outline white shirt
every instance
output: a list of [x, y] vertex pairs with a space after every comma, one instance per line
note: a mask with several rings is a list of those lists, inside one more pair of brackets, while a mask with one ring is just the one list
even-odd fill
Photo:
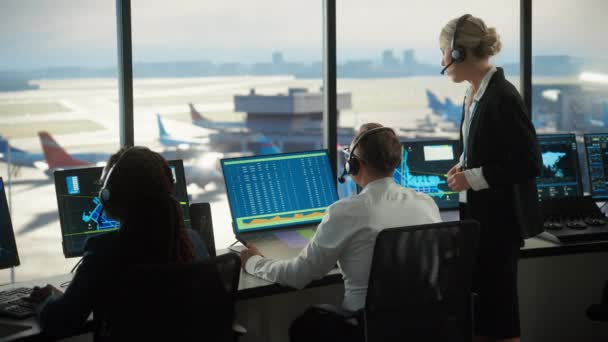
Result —
[[[478, 103], [483, 96], [485, 92], [489, 82], [494, 74], [498, 69], [493, 65], [481, 81], [479, 88], [473, 99], [470, 102], [469, 100], [473, 91], [472, 85], [468, 88], [465, 97], [465, 104], [464, 123], [462, 127], [463, 143], [463, 148], [466, 149], [470, 125]], [[471, 186], [472, 190], [476, 191], [489, 188], [489, 185], [483, 175], [482, 167], [464, 170], [464, 174], [467, 181]], [[462, 203], [467, 203], [466, 190], [459, 193], [459, 201]], [[460, 157], [460, 165], [464, 165], [464, 150]]]
[[382, 229], [389, 228], [441, 222], [441, 218], [436, 204], [428, 195], [419, 193], [396, 184], [391, 176], [370, 182], [361, 193], [341, 200], [331, 205], [313, 237], [297, 257], [289, 260], [273, 260], [257, 256], [250, 257], [245, 266], [247, 272], [264, 279], [297, 288], [304, 288], [310, 281], [324, 277], [334, 266], [338, 262], [345, 286], [343, 309], [355, 311], [364, 307], [366, 298], [368, 281], [376, 236]]

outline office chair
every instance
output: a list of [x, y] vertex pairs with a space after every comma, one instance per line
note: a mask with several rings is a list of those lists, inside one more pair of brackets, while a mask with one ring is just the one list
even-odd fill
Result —
[[192, 229], [198, 232], [202, 238], [204, 242], [211, 257], [216, 257], [216, 252], [214, 238], [213, 226], [211, 212], [210, 204], [206, 202], [200, 203], [190, 203], [190, 209], [191, 223]]
[[121, 272], [115, 295], [111, 299], [107, 316], [96, 334], [96, 340], [104, 340], [108, 338], [114, 341], [141, 340], [210, 341], [237, 341], [239, 334], [233, 331], [233, 321], [235, 314], [234, 302], [240, 274], [240, 258], [233, 254], [226, 254], [208, 261], [182, 264], [144, 265], [131, 266]]
[[601, 301], [599, 304], [593, 304], [588, 307], [587, 312], [587, 317], [593, 321], [608, 322], [608, 282], [605, 283], [603, 291]]
[[471, 341], [473, 336], [473, 297], [471, 293], [471, 281], [476, 255], [479, 232], [479, 225], [475, 220], [460, 221], [386, 229], [378, 234], [374, 250], [367, 293], [365, 308], [355, 313], [346, 314], [340, 310], [327, 305], [316, 306], [316, 310], [323, 314], [332, 315], [337, 319], [346, 320], [362, 335], [361, 341]]

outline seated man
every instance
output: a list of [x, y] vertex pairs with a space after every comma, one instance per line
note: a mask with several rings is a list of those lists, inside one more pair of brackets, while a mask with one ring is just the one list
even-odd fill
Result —
[[364, 307], [374, 246], [377, 234], [383, 229], [388, 228], [434, 223], [441, 221], [439, 210], [435, 203], [428, 195], [419, 193], [396, 184], [393, 179], [394, 171], [401, 161], [401, 144], [393, 130], [371, 123], [362, 126], [359, 133], [350, 145], [349, 170], [354, 181], [363, 188], [361, 193], [341, 200], [328, 207], [327, 212], [313, 237], [297, 257], [290, 260], [272, 260], [263, 257], [254, 245], [250, 244], [241, 254], [243, 268], [249, 273], [270, 281], [301, 289], [311, 281], [323, 277], [338, 263], [344, 280], [345, 290], [342, 306], [344, 310], [355, 311]]

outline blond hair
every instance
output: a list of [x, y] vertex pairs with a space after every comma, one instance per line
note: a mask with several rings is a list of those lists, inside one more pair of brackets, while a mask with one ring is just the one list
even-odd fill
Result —
[[[470, 15], [461, 25], [457, 34], [455, 45], [469, 49], [475, 57], [482, 58], [494, 56], [500, 52], [502, 45], [500, 38], [494, 27], [488, 28], [482, 19]], [[452, 39], [459, 17], [451, 20], [445, 25], [440, 34], [439, 41], [441, 49], [444, 50], [451, 47]]]

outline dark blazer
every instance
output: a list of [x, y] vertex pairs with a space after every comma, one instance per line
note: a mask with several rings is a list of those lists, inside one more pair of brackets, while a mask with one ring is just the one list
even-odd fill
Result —
[[[51, 296], [38, 307], [38, 320], [44, 334], [50, 337], [57, 337], [68, 336], [79, 330], [84, 324], [92, 311], [95, 318], [95, 330], [97, 338], [99, 332], [104, 330], [104, 320], [98, 318], [106, 316], [108, 302], [110, 303], [111, 289], [116, 287], [115, 281], [122, 264], [118, 251], [119, 239], [118, 232], [113, 232], [92, 237], [87, 240], [82, 261], [64, 294], [60, 296]], [[208, 259], [208, 254], [199, 236], [193, 230], [188, 229], [189, 236], [193, 243], [197, 261]]]
[[[490, 188], [478, 191], [467, 190], [467, 208], [470, 216], [481, 223], [481, 240], [507, 239], [514, 241], [540, 234], [543, 230], [542, 219], [537, 196], [536, 177], [541, 174], [542, 160], [535, 130], [520, 95], [514, 86], [505, 79], [503, 69], [499, 67], [488, 84], [484, 94], [477, 104], [470, 126], [466, 149], [467, 155], [467, 168], [483, 167], [483, 174]], [[464, 105], [460, 142], [462, 148], [462, 125], [464, 121]]]

